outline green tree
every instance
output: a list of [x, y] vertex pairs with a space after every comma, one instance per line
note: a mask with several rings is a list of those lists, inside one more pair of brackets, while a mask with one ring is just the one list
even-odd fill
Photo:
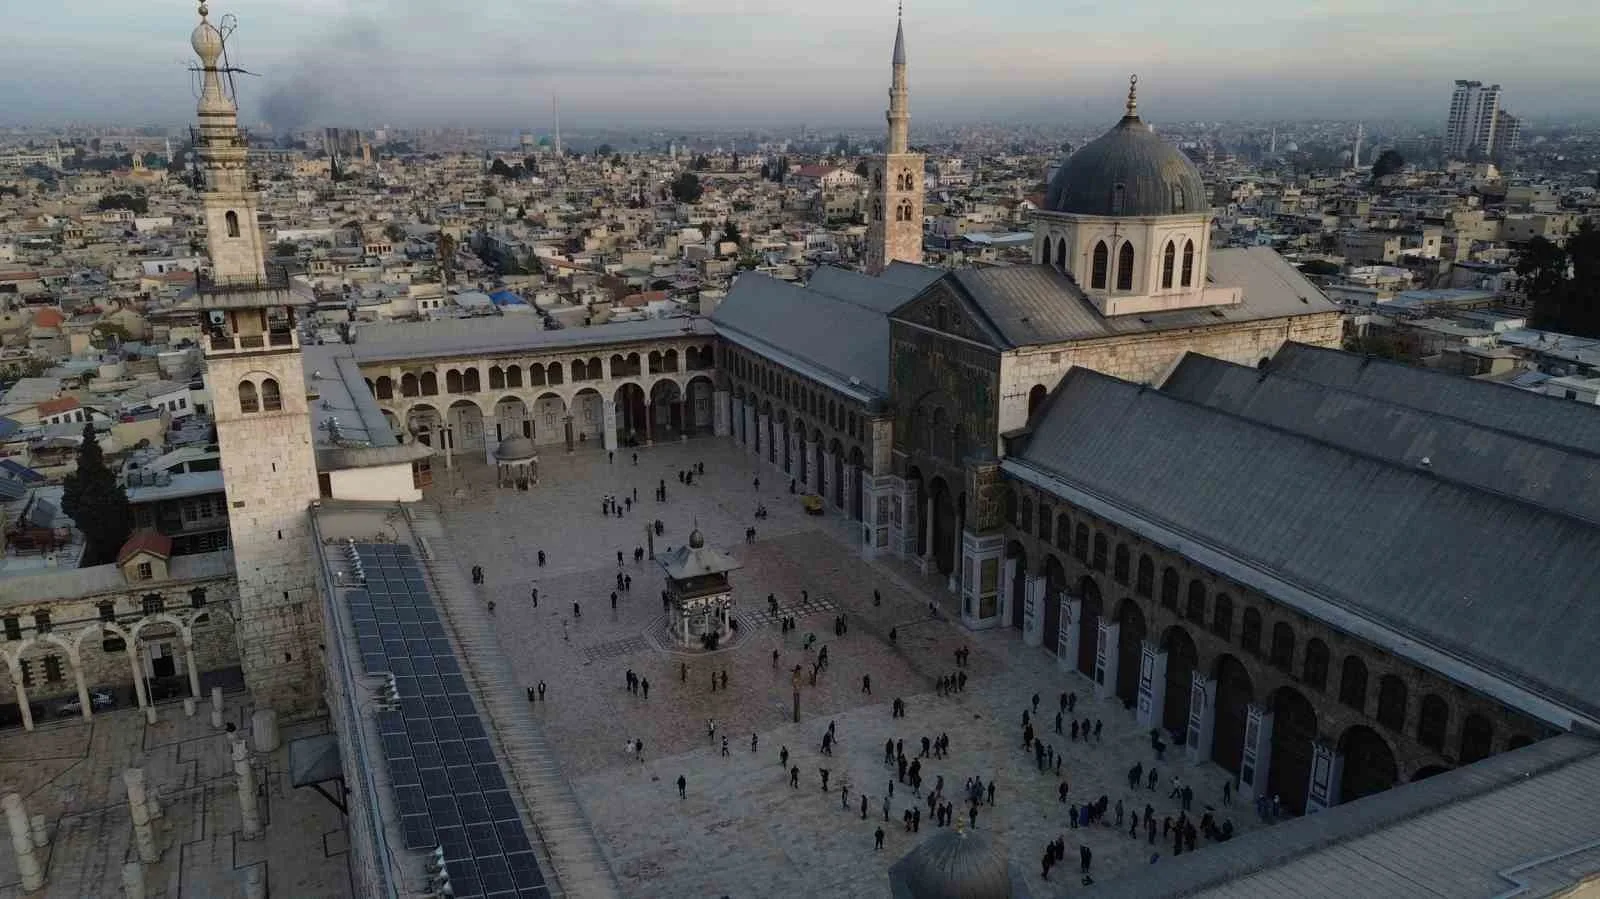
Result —
[[126, 541], [132, 529], [133, 517], [128, 499], [114, 472], [107, 466], [92, 423], [86, 423], [77, 459], [77, 470], [64, 479], [62, 507], [85, 536], [86, 546], [80, 565], [87, 567], [114, 561], [117, 552]]
[[691, 171], [696, 172], [700, 172], [708, 170], [710, 166], [709, 160], [705, 155], [701, 154], [692, 159], [690, 167]]
[[397, 223], [391, 222], [385, 226], [384, 231], [385, 236], [392, 242], [398, 242], [403, 241], [406, 236], [406, 230]]
[[868, 162], [864, 159], [859, 161], [854, 170], [855, 174], [860, 177], [865, 178], [869, 177], [870, 169]]
[[722, 238], [723, 242], [732, 242], [738, 245], [742, 245], [742, 236], [737, 226], [732, 220], [727, 220]]
[[294, 241], [288, 240], [280, 240], [273, 245], [272, 254], [275, 257], [292, 257], [298, 255], [298, 246]]
[[144, 195], [124, 193], [116, 193], [102, 196], [99, 200], [97, 205], [100, 210], [125, 209], [133, 212], [137, 215], [145, 215], [148, 211], [148, 200]]
[[511, 179], [515, 177], [515, 173], [511, 167], [505, 163], [502, 159], [496, 158], [491, 165], [490, 170], [490, 174], [506, 179]]
[[1584, 337], [1600, 337], [1600, 229], [1586, 220], [1568, 240], [1564, 250], [1541, 238], [1530, 241], [1517, 265], [1534, 308], [1533, 320], [1537, 326]]
[[95, 325], [91, 331], [90, 340], [91, 345], [98, 349], [104, 349], [112, 345], [120, 346], [131, 339], [131, 335], [126, 327], [115, 322], [101, 321]]
[[595, 149], [595, 157], [600, 158], [614, 155], [614, 148], [608, 143], [602, 143]]
[[1398, 151], [1391, 148], [1383, 150], [1374, 162], [1372, 168], [1372, 179], [1376, 181], [1381, 178], [1402, 171], [1406, 163], [1405, 159]]
[[685, 172], [672, 182], [671, 189], [673, 197], [678, 201], [684, 203], [693, 203], [698, 201], [704, 192], [699, 178], [692, 172]]

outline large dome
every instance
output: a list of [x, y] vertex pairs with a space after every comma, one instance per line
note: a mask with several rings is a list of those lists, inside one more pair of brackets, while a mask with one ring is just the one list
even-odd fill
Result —
[[532, 441], [522, 435], [512, 435], [502, 440], [496, 449], [494, 454], [497, 461], [510, 463], [526, 461], [535, 458], [538, 454], [536, 448]]
[[945, 831], [918, 846], [890, 868], [889, 876], [894, 899], [1013, 899], [1017, 894], [1010, 866], [1003, 847], [986, 835], [958, 828]]
[[1153, 132], [1137, 115], [1137, 104], [1130, 89], [1128, 113], [1113, 129], [1070, 156], [1051, 179], [1044, 206], [1047, 211], [1099, 216], [1137, 217], [1189, 214], [1209, 209], [1204, 182], [1197, 168], [1184, 154]]

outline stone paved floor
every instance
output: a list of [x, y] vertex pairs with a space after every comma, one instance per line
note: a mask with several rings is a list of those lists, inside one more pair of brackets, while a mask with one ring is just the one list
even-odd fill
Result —
[[[19, 790], [30, 814], [48, 817], [53, 842], [38, 854], [47, 871], [46, 887], [30, 896], [61, 897], [122, 896], [122, 864], [136, 858], [122, 770], [135, 764], [144, 768], [148, 784], [166, 810], [156, 829], [161, 858], [145, 872], [148, 896], [205, 898], [243, 895], [245, 872], [263, 866], [271, 895], [302, 897], [348, 897], [350, 890], [343, 817], [327, 800], [309, 789], [292, 789], [286, 781], [287, 748], [258, 761], [258, 774], [265, 789], [263, 804], [264, 838], [244, 841], [226, 734], [210, 729], [209, 706], [202, 702], [194, 718], [184, 718], [182, 704], [162, 704], [157, 724], [148, 726], [136, 710], [121, 710], [97, 714], [92, 721], [53, 721], [30, 733], [12, 729], [0, 735], [0, 794]], [[0, 854], [0, 898], [24, 896], [9, 838]], [[249, 721], [243, 693], [227, 695], [224, 718], [236, 725]], [[284, 742], [313, 732], [291, 727], [280, 730]]]
[[[599, 452], [545, 456], [540, 489], [524, 492], [495, 490], [484, 466], [463, 466], [434, 489], [461, 564], [483, 564], [502, 644], [520, 681], [548, 683], [547, 700], [537, 710], [628, 894], [644, 896], [887, 896], [886, 868], [935, 831], [926, 813], [919, 834], [902, 833], [899, 816], [917, 799], [897, 784], [884, 853], [871, 849], [891, 769], [881, 763], [885, 738], [905, 739], [908, 751], [925, 735], [950, 734], [952, 755], [924, 765], [927, 786], [943, 774], [948, 795], [974, 774], [998, 783], [997, 806], [981, 811], [977, 826], [998, 833], [1037, 895], [1050, 895], [1076, 879], [1077, 842], [1091, 846], [1099, 879], [1171, 851], [1108, 828], [1068, 830], [1054, 775], [1041, 775], [1020, 748], [1021, 713], [1037, 691], [1048, 731], [1060, 692], [1079, 693], [1078, 714], [1105, 721], [1104, 743], [1092, 747], [1055, 737], [1073, 802], [1101, 796], [1175, 816], [1178, 804], [1165, 798], [1173, 773], [1196, 787], [1195, 815], [1219, 801], [1224, 772], [1215, 767], [1162, 762], [1158, 791], [1128, 791], [1125, 772], [1135, 761], [1154, 762], [1146, 737], [1118, 702], [1092, 700], [1087, 679], [1060, 672], [1044, 650], [1024, 647], [1016, 630], [971, 633], [946, 618], [955, 605], [938, 578], [922, 577], [900, 562], [865, 563], [842, 542], [847, 531], [833, 512], [822, 519], [804, 516], [781, 474], [757, 467], [752, 458], [720, 440], [642, 448], [637, 468], [623, 452], [611, 466]], [[733, 578], [739, 607], [764, 612], [771, 592], [783, 607], [832, 604], [848, 617], [847, 636], [832, 635], [833, 612], [813, 612], [788, 636], [769, 626], [746, 629], [734, 646], [710, 654], [667, 651], [646, 637], [661, 621], [659, 568], [631, 562], [646, 523], [657, 516], [667, 525], [661, 545], [678, 544], [697, 522], [708, 540], [744, 564]], [[830, 668], [801, 691], [802, 723], [791, 723], [790, 669], [812, 658], [800, 645], [808, 631], [829, 647]], [[971, 647], [968, 690], [954, 699], [935, 696], [933, 678], [954, 671], [954, 650]], [[638, 487], [644, 505], [622, 519], [600, 515], [600, 496]], [[1044, 885], [1036, 862], [1046, 841], [1065, 835], [1069, 861]], [[791, 790], [776, 757], [785, 745], [802, 771], [801, 790]], [[693, 488], [678, 484], [675, 471], [702, 460], [708, 472]], [[831, 719], [841, 741], [833, 758], [823, 759], [818, 741]], [[651, 682], [649, 699], [623, 689], [630, 667]], [[613, 612], [609, 599], [619, 569], [635, 581]], [[851, 812], [841, 812], [837, 786], [842, 775], [851, 782]], [[1256, 826], [1246, 806], [1228, 815], [1239, 830]], [[907, 718], [891, 719], [889, 704], [898, 695], [910, 704]], [[646, 744], [642, 765], [624, 752], [631, 738]], [[661, 477], [668, 482], [668, 503], [655, 504], [652, 489]], [[833, 793], [821, 795], [818, 768], [831, 768]], [[727, 670], [729, 688], [712, 692], [710, 675]], [[859, 790], [869, 795], [870, 820], [860, 821]], [[681, 773], [689, 782], [687, 799], [678, 800], [674, 783]], [[757, 501], [768, 505], [769, 519], [752, 521]], [[756, 524], [759, 541], [745, 544], [744, 528]], [[942, 605], [944, 616], [929, 617], [929, 599]], [[722, 736], [729, 736], [730, 758], [719, 755]], [[862, 692], [862, 675], [871, 675], [872, 694]], [[528, 598], [533, 585], [541, 591], [537, 609]], [[708, 718], [717, 723], [716, 739], [707, 739]], [[534, 562], [540, 548], [548, 554], [545, 569]]]

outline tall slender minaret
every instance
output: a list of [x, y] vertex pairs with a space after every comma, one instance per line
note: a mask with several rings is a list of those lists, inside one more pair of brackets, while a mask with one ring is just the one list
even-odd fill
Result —
[[258, 198], [247, 165], [247, 144], [238, 127], [235, 100], [225, 87], [224, 34], [208, 20], [204, 2], [190, 42], [200, 60], [202, 81], [195, 149], [204, 181], [201, 197], [211, 266], [197, 277], [196, 303], [201, 320], [208, 383], [218, 437], [238, 592], [232, 611], [245, 681], [256, 703], [292, 720], [318, 713], [322, 691], [317, 647], [321, 640], [321, 612], [311, 563], [310, 503], [318, 499], [319, 491], [296, 314], [311, 299], [291, 291], [283, 271], [266, 267], [258, 221]]
[[1358, 126], [1353, 146], [1352, 157], [1352, 169], [1359, 169], [1361, 165], [1361, 160], [1364, 138], [1364, 123], [1358, 123]]
[[892, 59], [892, 76], [886, 120], [888, 128], [886, 154], [869, 166], [868, 221], [865, 267], [869, 274], [879, 274], [894, 260], [921, 264], [922, 258], [924, 156], [909, 152], [909, 118], [907, 68], [902, 16], [897, 16], [897, 28]]

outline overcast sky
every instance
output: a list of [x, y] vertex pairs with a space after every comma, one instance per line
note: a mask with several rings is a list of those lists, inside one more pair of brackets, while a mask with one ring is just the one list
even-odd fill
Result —
[[[230, 43], [232, 62], [262, 76], [238, 81], [245, 118], [282, 128], [313, 125], [470, 125], [545, 130], [550, 123], [551, 95], [560, 94], [564, 127], [842, 125], [881, 123], [894, 27], [894, 0], [216, 0], [211, 14], [236, 13], [240, 28]], [[1600, 23], [1591, 0], [1546, 0], [1513, 9], [1503, 0], [1459, 0], [1447, 6], [1415, 0], [1228, 1], [910, 0], [906, 23], [914, 123], [976, 121], [1094, 122], [1115, 119], [1130, 71], [1141, 75], [1141, 110], [1151, 120], [1301, 118], [1442, 119], [1454, 78], [1503, 83], [1506, 108], [1532, 118], [1600, 115]], [[0, 122], [186, 122], [194, 116], [188, 35], [196, 20], [194, 5], [180, 0], [17, 1], [0, 14], [8, 35], [0, 69]]]

